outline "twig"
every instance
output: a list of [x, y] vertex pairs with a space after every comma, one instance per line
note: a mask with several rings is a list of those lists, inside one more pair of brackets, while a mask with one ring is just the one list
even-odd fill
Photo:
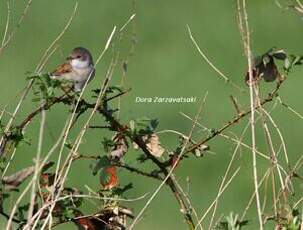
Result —
[[122, 32], [131, 21], [135, 18], [136, 14], [132, 14], [122, 27], [121, 27], [119, 31]]
[[231, 100], [234, 106], [237, 113], [237, 115], [241, 114], [242, 111], [241, 110], [237, 102], [236, 98], [231, 95], [230, 96]]
[[[43, 140], [45, 124], [46, 120], [46, 113], [44, 109], [43, 109], [41, 113], [41, 119], [39, 133], [38, 145], [35, 162], [35, 169], [33, 179], [30, 202], [27, 219], [28, 219], [29, 221], [33, 214], [36, 196], [36, 184], [40, 173], [39, 166], [41, 156]], [[45, 101], [42, 97], [41, 101], [41, 105], [42, 105], [46, 102]]]
[[[233, 154], [230, 160], [224, 175], [222, 180], [218, 191], [218, 195], [217, 196], [220, 194], [224, 186], [224, 184], [226, 180], [228, 175], [237, 153], [241, 145], [239, 144], [241, 143], [245, 133], [248, 127], [249, 126], [246, 126], [243, 131], [239, 140], [233, 152]], [[212, 225], [214, 220], [217, 208], [219, 199], [217, 199], [215, 203], [214, 208], [211, 219], [208, 230], [209, 229], [210, 230], [212, 229]]]
[[295, 110], [290, 106], [283, 102], [280, 96], [277, 97], [277, 98], [281, 105], [288, 109], [289, 110], [293, 113], [298, 117], [301, 119], [303, 119], [303, 115], [302, 115]]
[[[113, 198], [97, 196], [90, 195], [84, 194], [75, 195], [77, 194], [70, 194], [72, 195], [68, 195], [60, 197], [59, 197], [56, 199], [46, 203], [33, 215], [32, 219], [34, 219], [40, 216], [43, 211], [48, 208], [49, 208], [54, 205], [60, 201], [68, 199], [77, 198], [84, 198], [88, 199], [105, 200], [119, 201], [128, 202], [132, 202], [140, 200], [145, 198], [147, 194], [145, 194], [139, 197], [131, 199]], [[24, 226], [27, 227], [27, 226], [28, 225]]]
[[[192, 210], [193, 215], [196, 219], [197, 223], [199, 220], [199, 218], [197, 212], [192, 203], [190, 199], [188, 191], [187, 194], [179, 183], [176, 178], [172, 177], [177, 187], [185, 198], [185, 199], [188, 204], [188, 208], [191, 212]], [[197, 229], [198, 225], [200, 228], [202, 230], [203, 230], [203, 228], [201, 224], [199, 225], [199, 223], [196, 227]]]
[[[70, 25], [75, 14], [77, 9], [78, 3], [76, 2], [73, 12], [69, 20], [64, 28], [51, 44], [45, 52], [41, 59], [39, 63], [36, 67], [35, 71], [39, 74], [42, 69], [48, 58], [53, 52], [52, 51], [49, 55], [48, 53], [52, 48], [63, 35], [67, 29]], [[22, 104], [29, 92], [32, 86], [33, 86], [34, 80], [30, 80], [23, 93], [19, 101], [11, 118], [7, 124], [5, 129], [5, 133], [8, 132]], [[0, 156], [3, 154], [8, 140], [3, 137], [1, 137], [0, 142]], [[29, 7], [30, 3], [33, 0], [29, 0], [27, 7]], [[21, 23], [23, 19], [19, 21], [21, 25]], [[37, 114], [41, 111], [36, 111]], [[27, 12], [27, 9], [24, 11]]]
[[105, 103], [106, 102], [110, 101], [116, 98], [119, 98], [124, 95], [131, 91], [131, 89], [128, 89], [115, 95], [111, 97], [105, 99]]
[[[43, 66], [46, 62], [47, 58], [44, 58], [45, 56], [52, 47], [62, 36], [65, 32], [67, 28], [68, 28], [75, 13], [77, 8], [77, 3], [76, 3], [73, 14], [72, 15], [69, 21], [63, 30], [50, 46], [42, 57], [40, 63], [44, 62], [42, 63], [44, 64], [38, 64], [36, 68], [36, 72], [40, 72]], [[22, 102], [23, 102], [34, 82], [34, 80], [31, 80], [25, 90], [15, 110], [13, 118], [7, 126], [7, 128], [9, 128], [15, 117], [19, 109]], [[45, 105], [42, 105], [42, 106], [32, 113], [26, 118], [24, 122], [21, 123], [21, 128], [23, 129], [32, 118], [43, 110]], [[13, 211], [12, 209], [10, 219], [8, 222], [7, 227], [8, 230], [10, 228], [12, 217], [13, 217], [17, 207], [18, 203], [18, 202], [14, 205]], [[33, 180], [31, 180], [31, 181], [20, 196], [19, 197], [17, 201], [18, 201], [20, 202], [23, 197], [29, 189], [31, 184], [32, 184]], [[52, 152], [53, 149], [54, 152], [54, 147], [51, 151], [50, 150], [49, 156]], [[43, 164], [41, 164], [39, 171], [42, 168]], [[0, 150], [0, 156], [1, 154], [1, 148]], [[52, 53], [47, 56], [49, 57]], [[6, 144], [5, 142], [4, 149]]]
[[48, 103], [45, 103], [41, 105], [35, 110], [26, 116], [26, 118], [16, 127], [22, 130], [31, 122], [33, 118], [34, 118], [38, 115], [44, 110], [48, 110], [53, 106], [58, 103], [66, 103], [66, 99], [67, 99], [65, 94], [64, 94], [59, 97], [54, 97], [52, 101]]
[[[135, 18], [136, 14], [133, 14], [125, 24], [121, 27], [119, 31], [120, 31], [118, 41], [119, 45], [120, 45], [123, 38], [124, 33], [124, 30], [129, 23], [132, 22], [132, 29], [131, 46], [127, 56], [125, 60], [123, 60], [122, 67], [122, 73], [120, 83], [120, 84], [123, 88], [127, 72], [127, 68], [128, 62], [130, 58], [133, 54], [135, 49], [136, 43], [135, 21], [136, 20], [132, 20]], [[118, 109], [117, 113], [117, 117], [118, 119], [121, 113], [121, 104], [122, 98], [118, 98], [118, 103], [117, 107]], [[136, 12], [136, 5], [134, 0], [133, 3], [133, 11]]]
[[215, 205], [217, 201], [221, 196], [229, 185], [233, 180], [240, 170], [240, 167], [238, 167], [234, 173], [232, 175], [228, 181], [227, 181], [225, 186], [223, 187], [222, 188], [220, 193], [218, 193], [217, 197], [215, 199], [208, 208], [204, 214], [201, 218], [198, 223], [198, 225], [200, 225], [213, 206]]
[[195, 46], [199, 53], [205, 61], [209, 64], [211, 68], [221, 76], [225, 81], [225, 82], [229, 83], [234, 87], [239, 90], [239, 91], [244, 92], [244, 90], [236, 84], [233, 82], [217, 68], [208, 58], [205, 54], [200, 48], [198, 44], [193, 36], [190, 28], [188, 24], [187, 27], [187, 28], [190, 38]]
[[162, 177], [156, 174], [154, 174], [142, 171], [138, 169], [125, 164], [119, 163], [115, 163], [112, 165], [123, 168], [131, 172], [136, 173], [143, 176], [155, 179], [162, 181], [163, 179]]
[[7, 47], [7, 46], [13, 37], [16, 31], [21, 25], [24, 19], [27, 14], [30, 7], [32, 3], [32, 0], [28, 0], [28, 1], [24, 9], [22, 14], [19, 19], [16, 25], [9, 35], [8, 36], [6, 40], [7, 41], [3, 41], [1, 46], [0, 49], [0, 54], [1, 54], [4, 48]]
[[[236, 139], [231, 136], [227, 135], [222, 132], [223, 133], [217, 134], [220, 136], [237, 144], [239, 144], [244, 147], [251, 150], [253, 148], [247, 144]], [[270, 159], [270, 157], [263, 153], [257, 150], [257, 154], [262, 157], [268, 160]], [[206, 131], [210, 132], [213, 130], [209, 128], [208, 128], [200, 123], [197, 123], [198, 126], [202, 128]], [[183, 113], [181, 113], [183, 116], [190, 120], [194, 120], [191, 117]]]
[[[5, 128], [4, 133], [7, 133], [11, 127], [12, 124], [16, 117], [17, 113], [18, 113], [21, 106], [21, 105], [26, 98], [34, 82], [35, 81], [31, 80], [26, 87], [14, 111], [12, 116], [7, 124]], [[5, 135], [1, 137], [0, 142], [0, 158], [3, 153], [4, 155], [6, 145], [8, 140], [7, 139]]]
[[248, 64], [249, 82], [250, 82], [249, 86], [250, 96], [250, 102], [251, 114], [250, 118], [251, 126], [252, 145], [253, 165], [253, 172], [255, 191], [257, 210], [259, 222], [259, 230], [263, 230], [263, 224], [261, 207], [259, 195], [258, 184], [258, 172], [257, 168], [256, 149], [255, 119], [254, 90], [256, 86], [253, 83], [253, 78], [252, 66], [253, 68], [252, 59], [252, 55], [250, 45], [250, 34], [248, 20], [248, 16], [246, 8], [246, 0], [242, 0], [242, 10], [244, 15], [245, 29], [246, 39], [242, 42], [244, 42], [244, 48], [246, 51], [247, 58]]
[[46, 50], [42, 56], [39, 63], [38, 64], [36, 68], [36, 72], [40, 72], [42, 70], [43, 66], [45, 63], [45, 59], [47, 59], [47, 57], [50, 51], [57, 43], [65, 33], [70, 26], [72, 22], [77, 11], [78, 6], [78, 2], [76, 2], [74, 8], [70, 17], [68, 21], [61, 32], [59, 34], [53, 41]]
[[6, 40], [6, 38], [9, 26], [10, 18], [10, 11], [11, 13], [10, 7], [9, 0], [6, 1], [7, 9], [7, 17], [5, 29], [1, 45], [1, 47], [3, 46]]
[[[169, 179], [181, 158], [184, 153], [188, 143], [189, 143], [189, 140], [191, 137], [197, 121], [202, 111], [202, 109], [206, 99], [205, 95], [203, 102], [200, 107], [195, 118], [195, 120], [189, 133], [189, 138], [187, 139], [186, 140], [184, 145], [180, 153], [179, 154], [177, 159], [174, 164], [170, 170], [170, 171], [165, 173], [165, 178], [152, 195], [141, 210], [132, 223], [129, 228], [130, 230], [133, 229], [136, 223], [143, 214], [144, 212], [151, 203], [161, 189], [164, 185]], [[192, 218], [189, 214], [188, 216], [188, 211], [184, 203], [185, 202], [181, 203], [182, 207], [181, 212], [185, 215], [185, 219], [187, 220], [188, 225], [190, 229], [195, 229], [195, 226], [193, 222]]]
[[14, 217], [16, 211], [18, 206], [22, 200], [23, 198], [31, 187], [33, 182], [33, 180], [31, 180], [27, 185], [25, 189], [22, 192], [18, 198], [15, 202], [13, 207], [10, 213], [10, 218], [9, 216], [8, 222], [6, 226], [6, 230], [11, 230], [12, 228], [12, 224]]
[[109, 126], [103, 126], [95, 125], [91, 125], [87, 128], [96, 129], [108, 129], [112, 127]]
[[[241, 217], [240, 220], [243, 221], [245, 217], [247, 212], [251, 206], [253, 202], [253, 201], [255, 198], [255, 189], [246, 207], [245, 208]], [[259, 182], [258, 187], [259, 189], [269, 174], [270, 173], [270, 169], [267, 169], [267, 170], [264, 175]]]
[[[233, 119], [227, 122], [219, 129], [215, 131], [209, 136], [197, 142], [197, 144], [191, 145], [191, 146], [187, 148], [186, 153], [188, 153], [194, 150], [212, 139], [230, 127], [236, 124], [243, 118], [250, 114], [251, 114], [252, 110], [250, 109], [240, 114]], [[281, 86], [282, 82], [279, 82], [274, 90], [270, 93], [268, 95], [261, 103], [261, 105], [265, 105], [267, 103], [272, 101], [276, 95]], [[256, 105], [253, 110], [255, 110], [259, 109], [259, 105]]]
[[[10, 217], [7, 213], [3, 212], [3, 210], [0, 210], [0, 215], [1, 215], [7, 219], [8, 221]], [[20, 224], [21, 222], [19, 219], [13, 218], [12, 221], [13, 222]]]

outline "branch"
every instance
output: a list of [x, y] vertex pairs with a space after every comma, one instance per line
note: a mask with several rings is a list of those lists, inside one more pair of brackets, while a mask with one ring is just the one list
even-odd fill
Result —
[[[151, 173], [145, 172], [137, 168], [127, 165], [123, 163], [116, 162], [112, 165], [118, 167], [123, 168], [133, 173], [136, 173], [143, 176], [159, 180], [163, 180], [163, 178], [158, 175], [153, 174]], [[101, 159], [97, 156], [90, 156], [79, 154], [80, 155], [76, 155], [73, 159], [75, 162], [75, 160], [86, 159], [96, 159], [94, 160]]]
[[162, 181], [163, 179], [163, 178], [156, 174], [146, 172], [142, 171], [141, 170], [134, 167], [132, 167], [128, 165], [120, 163], [115, 163], [114, 166], [115, 166], [126, 169], [127, 170], [131, 172], [136, 173], [143, 176], [155, 179]]
[[[192, 152], [193, 151], [214, 138], [230, 127], [234, 125], [240, 121], [243, 118], [250, 114], [253, 111], [250, 109], [245, 112], [239, 114], [233, 119], [227, 122], [219, 129], [215, 131], [209, 136], [197, 142], [197, 144], [194, 144], [189, 147], [185, 152], [186, 153]], [[254, 111], [258, 109], [269, 102], [274, 101], [272, 100], [276, 97], [279, 90], [282, 84], [285, 80], [286, 79], [281, 79], [277, 84], [274, 90], [268, 94], [268, 96], [258, 105], [254, 107]]]
[[[123, 134], [129, 138], [139, 146], [139, 147], [144, 153], [148, 159], [149, 159], [158, 166], [166, 178], [169, 174], [169, 173], [165, 165], [154, 156], [151, 154], [146, 145], [140, 136], [133, 136], [129, 129], [125, 126], [119, 123], [107, 110], [102, 109], [98, 111], [103, 114], [107, 119], [111, 125], [114, 131], [123, 132]], [[178, 190], [178, 189], [170, 175], [166, 181], [166, 183], [170, 188], [181, 208], [181, 210], [188, 210], [186, 204]], [[189, 227], [189, 229], [194, 229], [195, 227], [192, 217], [188, 212], [184, 211], [185, 212], [182, 212], [187, 223]]]

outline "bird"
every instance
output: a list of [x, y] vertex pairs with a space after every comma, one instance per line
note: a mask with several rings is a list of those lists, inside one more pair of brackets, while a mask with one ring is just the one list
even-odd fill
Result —
[[50, 73], [50, 78], [58, 80], [63, 80], [72, 81], [75, 92], [80, 92], [83, 88], [86, 82], [92, 80], [95, 74], [94, 62], [91, 54], [89, 50], [85, 48], [81, 47], [77, 47], [72, 50], [70, 55], [66, 58], [66, 62], [58, 66], [55, 70]]

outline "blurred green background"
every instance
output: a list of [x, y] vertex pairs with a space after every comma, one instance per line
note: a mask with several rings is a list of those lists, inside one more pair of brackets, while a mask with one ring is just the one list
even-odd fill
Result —
[[[137, 96], [145, 97], [162, 96], [174, 97], [183, 96], [196, 96], [201, 100], [207, 92], [207, 99], [199, 122], [211, 128], [219, 128], [236, 114], [229, 97], [233, 94], [244, 108], [249, 108], [249, 92], [244, 82], [246, 63], [236, 18], [236, 1], [226, 0], [213, 0], [163, 1], [159, 0], [134, 2], [130, 0], [111, 1], [97, 0], [80, 0], [77, 12], [72, 24], [60, 41], [58, 49], [45, 65], [44, 72], [50, 71], [65, 58], [74, 47], [83, 46], [91, 50], [95, 59], [100, 54], [110, 33], [115, 25], [120, 28], [133, 13], [137, 13], [134, 21], [128, 25], [120, 47], [120, 59], [113, 76], [112, 84], [120, 84], [122, 73], [121, 63], [128, 58], [134, 32], [136, 41], [135, 54], [128, 59], [128, 70], [125, 80], [125, 87], [131, 87], [132, 91], [122, 99], [121, 121], [147, 116], [160, 119], [159, 130], [172, 129], [188, 134], [192, 125], [190, 121], [181, 115], [181, 111], [193, 117], [199, 108], [200, 103], [186, 104], [154, 104], [134, 103]], [[33, 71], [45, 50], [64, 27], [73, 9], [75, 1], [49, 0], [34, 0], [23, 23], [16, 32], [10, 44], [0, 56], [0, 71], [1, 79], [0, 102], [1, 107], [10, 102], [9, 111], [12, 111], [16, 102], [14, 98], [26, 84], [26, 71]], [[292, 10], [284, 11], [277, 7], [274, 0], [256, 0], [248, 2], [248, 10], [253, 52], [260, 55], [274, 46], [295, 54], [303, 54], [303, 19]], [[186, 189], [186, 177], [190, 178], [190, 198], [199, 215], [202, 215], [215, 197], [228, 163], [236, 144], [219, 137], [209, 143], [212, 153], [208, 153], [201, 159], [192, 157], [181, 164], [176, 171], [176, 177]], [[242, 148], [232, 169], [241, 166], [241, 171], [220, 199], [216, 219], [222, 214], [227, 215], [231, 212], [242, 214], [253, 191], [251, 154], [249, 150]], [[137, 229], [186, 229], [179, 207], [168, 189], [164, 187], [145, 213], [143, 219], [137, 224]], [[302, 155], [302, 123], [299, 118], [278, 103], [272, 115], [284, 135], [292, 165]], [[122, 186], [132, 181], [134, 188], [126, 193], [128, 198], [134, 198], [149, 193], [146, 199], [125, 204], [138, 213], [159, 183], [119, 169], [120, 182]], [[303, 69], [298, 67], [290, 76], [279, 93], [285, 102], [295, 108], [299, 112], [303, 114], [302, 97]], [[31, 165], [36, 152], [39, 124], [39, 119], [35, 119], [27, 130], [26, 136], [31, 139], [31, 146], [24, 144], [18, 149], [14, 162], [8, 172], [13, 172], [25, 166]], [[47, 125], [43, 147], [44, 152], [48, 151], [59, 134], [68, 115], [68, 109], [61, 105], [52, 109], [47, 115]], [[98, 178], [91, 175], [89, 167], [90, 161], [74, 163], [67, 184], [85, 191], [85, 185], [97, 190], [99, 186]], [[200, 56], [190, 40], [186, 27], [187, 23], [191, 28], [193, 33], [200, 46], [219, 69], [247, 92], [242, 93], [224, 82], [206, 63]], [[90, 154], [104, 154], [101, 143], [105, 134], [97, 130], [88, 130], [79, 152]], [[98, 65], [95, 79], [90, 84], [85, 97], [89, 98], [91, 94], [89, 90], [97, 88], [104, 77], [112, 56], [111, 50], [105, 56]], [[16, 24], [25, 6], [27, 1], [10, 1], [11, 11], [10, 32]], [[179, 139], [173, 134], [164, 134], [160, 136], [161, 142], [167, 149], [173, 150]], [[30, 94], [18, 115], [18, 122], [36, 106]], [[0, 37], [2, 37], [6, 20], [6, 4], [3, 0], [0, 4]], [[263, 130], [259, 124], [257, 132], [258, 150], [267, 153]], [[247, 229], [257, 229], [257, 218], [254, 204], [246, 217], [252, 222]], [[238, 126], [227, 131], [227, 134], [240, 136], [248, 120], [244, 119]], [[131, 149], [125, 158], [127, 164], [138, 166], [135, 160], [139, 153]], [[258, 157], [260, 177], [271, 163]], [[209, 134], [196, 127], [194, 134], [195, 139], [201, 139]], [[276, 151], [281, 147], [276, 131], [272, 130]], [[263, 96], [275, 85], [262, 83]], [[72, 131], [71, 142], [85, 119], [85, 115], [80, 121], [80, 125]], [[83, 211], [90, 213], [96, 210], [93, 205], [87, 205]], [[56, 229], [74, 229], [73, 224], [64, 224]], [[250, 132], [245, 133], [244, 142], [250, 144]], [[92, 123], [102, 125], [103, 120], [97, 117]], [[4, 228], [5, 220], [0, 217], [0, 229]], [[265, 213], [269, 213], [273, 210], [269, 204], [265, 209]], [[302, 185], [295, 194], [299, 197], [302, 192]], [[280, 161], [283, 165], [284, 159], [281, 153]], [[209, 220], [209, 215], [205, 221], [206, 227]], [[147, 168], [151, 169], [152, 164], [148, 164]], [[272, 229], [271, 224], [265, 229]], [[271, 109], [273, 104], [265, 108]]]

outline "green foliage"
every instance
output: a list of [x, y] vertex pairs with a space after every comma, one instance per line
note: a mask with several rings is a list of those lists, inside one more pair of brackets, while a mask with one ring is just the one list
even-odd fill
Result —
[[109, 86], [106, 90], [106, 94], [115, 93], [122, 93], [124, 91], [124, 87], [118, 86]]
[[88, 110], [90, 108], [89, 104], [84, 101], [85, 100], [80, 100], [77, 107], [76, 108], [76, 112], [78, 117]]
[[281, 230], [300, 230], [301, 228], [302, 223], [301, 214], [298, 209], [293, 209], [287, 218], [282, 219], [279, 224], [279, 225], [281, 228]]
[[225, 221], [221, 221], [216, 227], [216, 229], [221, 230], [239, 230], [243, 229], [243, 227], [248, 225], [249, 221], [247, 220], [240, 221], [238, 218], [238, 215], [234, 215], [233, 213], [230, 213], [228, 217], [227, 215], [225, 218]]
[[102, 143], [103, 147], [105, 152], [108, 153], [111, 149], [111, 148], [115, 146], [115, 144], [116, 144], [114, 140], [104, 137]]
[[32, 100], [34, 101], [40, 101], [41, 99], [41, 97], [47, 101], [53, 98], [54, 97], [55, 89], [61, 86], [62, 82], [58, 80], [50, 78], [49, 74], [43, 74], [39, 75], [30, 76], [26, 79], [30, 80], [32, 80], [35, 82], [35, 86], [37, 86], [39, 90], [34, 93], [37, 97]]
[[103, 156], [98, 159], [93, 167], [92, 172], [93, 175], [95, 175], [101, 170], [106, 167], [111, 165], [111, 163], [107, 156]]
[[[117, 93], [122, 93], [124, 90], [124, 88], [120, 86], [108, 86], [105, 92], [106, 97], [108, 97], [108, 95], [116, 93], [119, 94]], [[93, 91], [92, 89], [93, 95], [92, 97], [94, 98], [97, 98], [101, 91], [100, 89], [94, 89]]]
[[18, 147], [22, 142], [27, 144], [29, 145], [31, 144], [30, 139], [25, 137], [22, 131], [19, 127], [12, 127], [10, 132], [7, 134], [6, 134], [8, 139], [13, 142], [15, 147]]
[[159, 123], [158, 119], [152, 119], [147, 117], [143, 117], [135, 120], [131, 120], [129, 123], [130, 130], [131, 130], [134, 135], [148, 135], [154, 133], [157, 128], [159, 124]]
[[123, 187], [118, 187], [113, 189], [114, 194], [119, 197], [120, 196], [122, 196], [125, 192], [134, 188], [132, 183], [129, 183], [127, 184]]
[[18, 207], [18, 211], [16, 215], [17, 218], [22, 222], [26, 222], [27, 215], [26, 217], [26, 215], [29, 208], [29, 203], [26, 204]]

